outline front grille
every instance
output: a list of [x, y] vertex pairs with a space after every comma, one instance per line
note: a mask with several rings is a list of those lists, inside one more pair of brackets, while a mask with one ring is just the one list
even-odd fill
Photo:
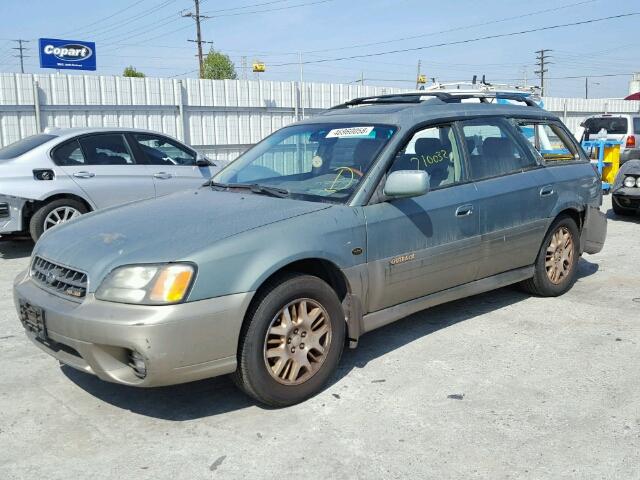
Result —
[[86, 294], [88, 282], [87, 274], [82, 272], [58, 265], [40, 257], [36, 256], [31, 267], [31, 277], [45, 289], [77, 299], [84, 298]]
[[10, 216], [9, 206], [8, 203], [0, 203], [0, 218], [5, 218]]

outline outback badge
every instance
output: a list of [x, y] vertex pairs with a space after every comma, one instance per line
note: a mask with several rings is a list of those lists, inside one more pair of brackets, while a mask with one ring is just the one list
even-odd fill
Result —
[[394, 258], [390, 260], [390, 264], [392, 265], [396, 265], [402, 263], [415, 259], [415, 253], [411, 253], [411, 254], [402, 255]]

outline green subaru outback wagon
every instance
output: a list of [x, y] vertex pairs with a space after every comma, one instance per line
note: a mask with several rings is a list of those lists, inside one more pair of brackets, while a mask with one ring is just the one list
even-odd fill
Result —
[[[565, 293], [575, 280], [579, 256], [600, 252], [606, 236], [606, 220], [601, 211], [601, 183], [580, 147], [557, 117], [519, 95], [424, 93], [358, 98], [310, 119], [282, 128], [256, 145], [198, 189], [92, 213], [46, 231], [35, 247], [29, 269], [15, 278], [14, 301], [28, 338], [62, 363], [112, 382], [143, 387], [170, 385], [229, 373], [246, 393], [266, 404], [285, 407], [318, 393], [336, 369], [345, 346], [356, 347], [362, 334], [434, 305], [518, 282], [534, 295], [553, 297]], [[524, 101], [525, 105], [501, 104], [498, 97]]]

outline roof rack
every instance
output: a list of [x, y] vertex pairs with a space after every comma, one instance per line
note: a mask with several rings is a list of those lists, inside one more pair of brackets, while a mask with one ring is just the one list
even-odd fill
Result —
[[413, 92], [362, 97], [356, 98], [341, 104], [331, 107], [331, 109], [345, 109], [353, 106], [377, 104], [388, 104], [419, 103], [424, 102], [423, 97], [432, 97], [436, 98], [444, 103], [460, 103], [464, 99], [478, 98], [482, 103], [491, 103], [488, 99], [521, 101], [528, 106], [539, 108], [529, 92], [505, 92], [483, 91], [466, 92], [446, 91], [430, 91], [426, 90]]

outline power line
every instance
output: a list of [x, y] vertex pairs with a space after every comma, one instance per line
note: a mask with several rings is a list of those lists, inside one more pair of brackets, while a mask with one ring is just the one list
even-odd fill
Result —
[[83, 29], [77, 30], [73, 30], [65, 32], [60, 35], [64, 36], [72, 33], [83, 32], [89, 28], [104, 22], [138, 5], [147, 0], [138, 0], [138, 1], [119, 10], [112, 14], [102, 18], [94, 22], [84, 25]]
[[392, 43], [437, 35], [454, 32], [462, 30], [505, 22], [511, 20], [519, 19], [560, 10], [589, 3], [592, 3], [600, 0], [586, 0], [558, 7], [541, 10], [536, 11], [514, 16], [502, 18], [480, 23], [466, 25], [438, 31], [387, 40], [353, 45], [335, 48], [328, 48], [303, 52], [304, 54], [315, 53], [321, 53], [331, 51], [341, 50], [373, 46]]
[[[447, 46], [465, 44], [486, 40], [516, 36], [531, 33], [594, 23], [609, 20], [622, 18], [640, 15], [640, 12], [628, 13], [563, 24], [559, 24], [513, 32], [476, 37], [459, 41], [443, 42], [426, 46], [398, 49], [380, 52], [339, 57], [305, 61], [304, 64], [316, 63], [320, 63], [375, 57], [379, 56], [412, 51], [416, 51]], [[296, 65], [298, 62], [290, 62], [271, 65], [275, 66]]]

